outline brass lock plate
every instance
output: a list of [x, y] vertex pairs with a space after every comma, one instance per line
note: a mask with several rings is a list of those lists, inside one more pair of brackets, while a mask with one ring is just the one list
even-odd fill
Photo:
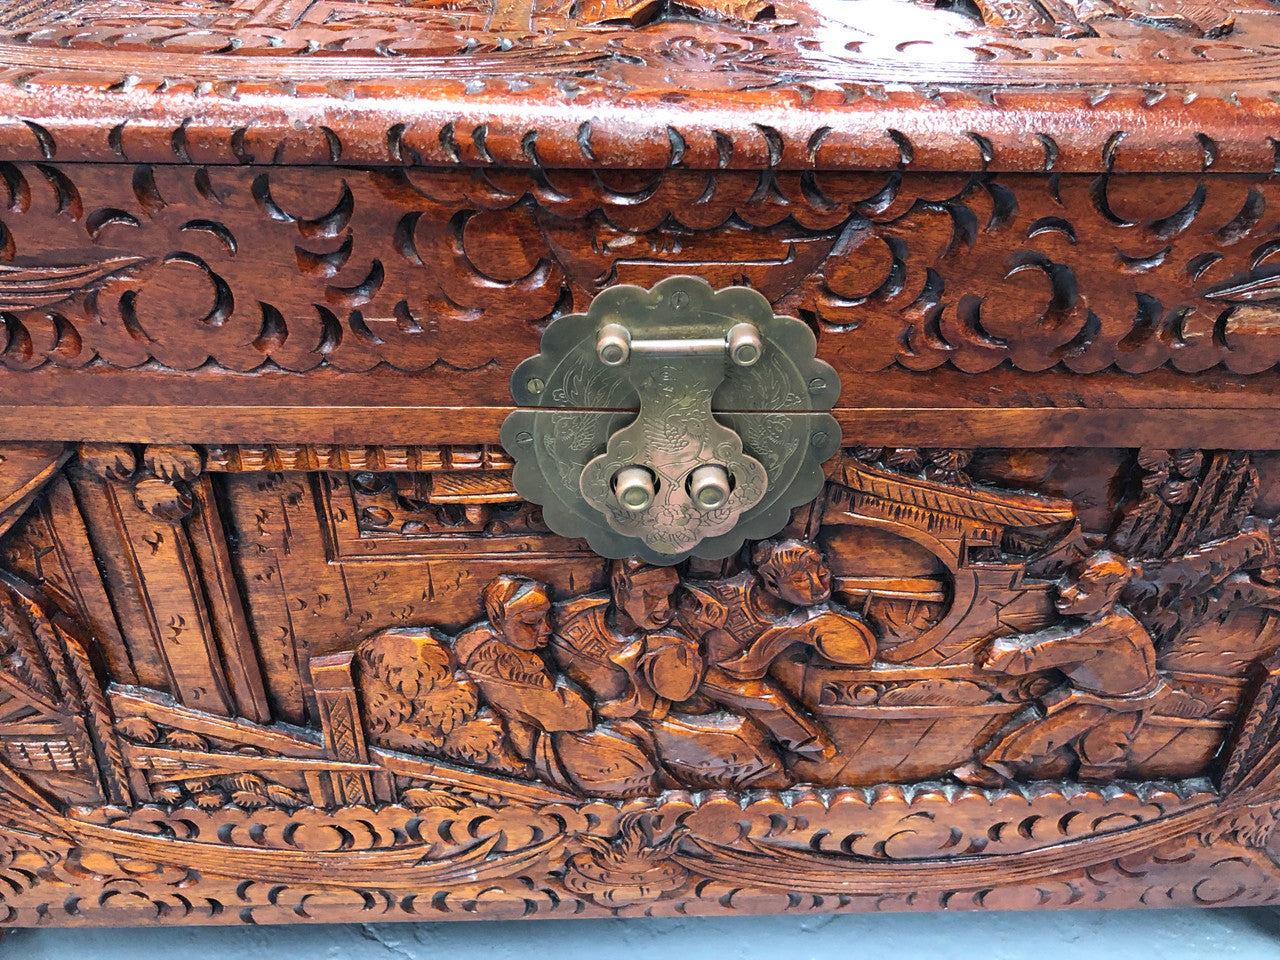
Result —
[[715, 291], [700, 278], [677, 275], [648, 290], [627, 284], [611, 287], [595, 298], [586, 313], [563, 316], [547, 327], [539, 354], [520, 363], [511, 380], [512, 395], [519, 406], [504, 423], [501, 442], [516, 462], [514, 481], [520, 496], [542, 506], [547, 526], [561, 535], [585, 538], [596, 553], [613, 558], [636, 555], [655, 563], [672, 564], [692, 555], [716, 560], [734, 553], [746, 539], [764, 539], [785, 527], [792, 509], [815, 498], [823, 482], [822, 463], [840, 449], [840, 428], [829, 412], [840, 393], [835, 369], [815, 357], [816, 338], [803, 321], [775, 314], [765, 297], [744, 286]]

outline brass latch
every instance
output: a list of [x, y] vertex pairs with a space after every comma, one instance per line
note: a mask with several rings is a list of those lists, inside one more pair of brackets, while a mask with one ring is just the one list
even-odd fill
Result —
[[823, 481], [821, 464], [840, 449], [840, 430], [830, 411], [841, 389], [835, 370], [815, 357], [816, 337], [801, 320], [775, 315], [767, 299], [747, 287], [714, 290], [700, 278], [680, 276], [666, 279], [649, 291], [625, 284], [609, 288], [593, 300], [587, 313], [560, 317], [544, 332], [540, 353], [517, 366], [510, 388], [519, 407], [504, 423], [501, 442], [517, 463], [513, 479], [520, 496], [542, 506], [547, 525], [561, 535], [586, 538], [593, 550], [606, 557], [638, 555], [656, 563], [673, 563], [692, 555], [713, 559], [731, 555], [745, 540], [769, 537], [786, 525], [791, 509], [816, 497]]

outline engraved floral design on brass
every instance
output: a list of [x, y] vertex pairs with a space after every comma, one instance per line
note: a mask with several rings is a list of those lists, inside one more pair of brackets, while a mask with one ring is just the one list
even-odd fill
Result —
[[766, 297], [744, 286], [715, 291], [700, 278], [681, 276], [664, 280], [650, 290], [628, 285], [613, 286], [595, 299], [587, 313], [561, 317], [546, 330], [539, 354], [521, 363], [512, 377], [512, 393], [520, 407], [504, 424], [501, 441], [517, 462], [513, 480], [522, 497], [541, 505], [549, 527], [564, 536], [584, 537], [595, 551], [607, 557], [637, 556], [668, 565], [692, 555], [715, 559], [732, 554], [745, 540], [769, 537], [784, 526], [792, 508], [814, 498], [822, 483], [821, 463], [838, 450], [841, 431], [828, 412], [839, 394], [839, 380], [831, 366], [815, 358], [816, 337], [801, 320], [775, 315]]

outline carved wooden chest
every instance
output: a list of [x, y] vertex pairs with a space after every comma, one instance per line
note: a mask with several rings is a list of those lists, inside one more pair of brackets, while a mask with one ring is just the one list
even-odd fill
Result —
[[0, 922], [16, 925], [235, 923], [1272, 903], [1280, 896], [1280, 529], [1280, 29], [1273, 0], [841, 0], [63, 0], [6, 4], [0, 33]]

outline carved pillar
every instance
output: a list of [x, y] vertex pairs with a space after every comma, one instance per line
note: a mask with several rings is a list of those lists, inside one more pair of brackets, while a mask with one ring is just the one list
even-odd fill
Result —
[[270, 722], [271, 715], [253, 639], [233, 570], [224, 526], [215, 500], [211, 477], [203, 473], [191, 486], [196, 507], [184, 525], [199, 572], [197, 582], [202, 584], [211, 621], [222, 650], [222, 661], [237, 715], [258, 722]]
[[[362, 726], [352, 670], [352, 652], [312, 659], [311, 669], [325, 748], [333, 758], [344, 763], [368, 764], [370, 760]], [[333, 808], [351, 805], [372, 806], [380, 801], [389, 802], [395, 799], [387, 774], [353, 770], [325, 774], [321, 794], [312, 787], [314, 803], [331, 796]]]

